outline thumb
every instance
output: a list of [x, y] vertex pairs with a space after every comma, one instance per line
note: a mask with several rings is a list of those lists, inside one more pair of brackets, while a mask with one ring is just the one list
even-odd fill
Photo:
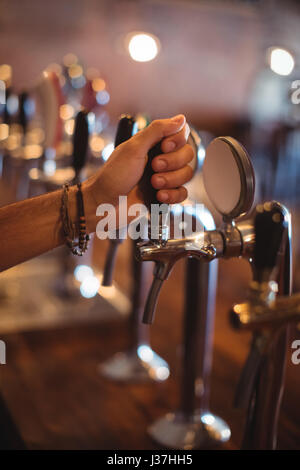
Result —
[[178, 133], [182, 129], [186, 122], [185, 115], [180, 114], [168, 119], [156, 120], [152, 121], [150, 125], [146, 128], [136, 134], [133, 138], [139, 146], [140, 150], [144, 153], [147, 153], [153, 146], [159, 142], [165, 137]]

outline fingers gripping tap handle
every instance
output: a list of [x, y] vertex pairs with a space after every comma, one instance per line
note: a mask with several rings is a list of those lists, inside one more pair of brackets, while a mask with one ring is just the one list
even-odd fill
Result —
[[[110, 240], [109, 252], [108, 253], [105, 264], [102, 282], [102, 285], [107, 287], [112, 285], [113, 275], [117, 252], [118, 247], [121, 241], [117, 238], [114, 240]], [[133, 134], [134, 127], [135, 123], [135, 119], [129, 115], [122, 115], [119, 120], [114, 143], [115, 148], [124, 142], [130, 139]]]
[[[148, 158], [143, 175], [139, 183], [139, 188], [142, 194], [143, 200], [150, 214], [151, 223], [149, 229], [149, 238], [157, 241], [162, 244], [166, 242], [168, 238], [168, 224], [169, 204], [161, 204], [157, 201], [156, 192], [151, 183], [151, 178], [155, 172], [152, 168], [152, 163], [154, 158], [162, 153], [161, 142], [159, 142], [148, 151]], [[151, 204], [160, 204], [160, 205], [159, 212], [151, 211]]]
[[75, 180], [78, 180], [80, 172], [85, 165], [87, 153], [89, 132], [88, 127], [88, 115], [87, 111], [83, 110], [78, 112], [75, 121], [75, 127], [73, 137], [73, 147], [72, 162], [72, 166], [75, 172]]
[[149, 211], [151, 208], [151, 204], [157, 204], [158, 202], [156, 196], [156, 191], [153, 187], [151, 183], [151, 179], [155, 171], [152, 168], [152, 162], [154, 158], [158, 155], [162, 153], [161, 146], [161, 141], [149, 150], [148, 155], [148, 159], [144, 171], [143, 175], [139, 183], [139, 188], [142, 194], [144, 202]]

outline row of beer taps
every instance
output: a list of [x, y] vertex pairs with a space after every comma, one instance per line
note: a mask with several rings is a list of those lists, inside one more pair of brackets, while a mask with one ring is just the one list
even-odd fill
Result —
[[[237, 329], [252, 329], [253, 337], [248, 357], [243, 369], [236, 394], [236, 405], [246, 407], [247, 416], [242, 447], [246, 449], [272, 449], [276, 447], [278, 420], [283, 390], [289, 325], [300, 320], [300, 294], [291, 295], [291, 220], [289, 212], [283, 205], [275, 201], [261, 203], [253, 210], [255, 179], [250, 157], [241, 144], [231, 137], [217, 137], [205, 149], [200, 133], [191, 127], [189, 141], [195, 150], [194, 175], [202, 175], [207, 196], [223, 221], [220, 227], [216, 227], [213, 216], [207, 208], [191, 211], [191, 203], [202, 202], [189, 200], [179, 208], [163, 205], [158, 220], [149, 219], [150, 235], [132, 243], [132, 271], [134, 280], [129, 319], [131, 343], [129, 350], [118, 353], [99, 366], [100, 373], [111, 379], [121, 381], [166, 380], [171, 372], [167, 362], [152, 349], [149, 339], [149, 324], [152, 324], [161, 288], [179, 259], [186, 258], [186, 268], [184, 315], [182, 332], [183, 352], [179, 405], [177, 410], [162, 417], [151, 425], [148, 432], [156, 442], [164, 447], [184, 449], [200, 448], [228, 441], [231, 435], [230, 426], [210, 410], [209, 393], [213, 345], [213, 335], [218, 268], [218, 258], [244, 258], [251, 264], [253, 276], [246, 302], [234, 305], [230, 317], [231, 325]], [[89, 130], [87, 109], [80, 109], [77, 114], [74, 125], [72, 158], [57, 167], [51, 175], [45, 173], [45, 155], [38, 166], [27, 168], [31, 185], [42, 184], [45, 191], [56, 189], [67, 179], [72, 182], [85, 177], [96, 168], [86, 164]], [[61, 105], [57, 76], [52, 72], [45, 75], [38, 88], [44, 104], [46, 142], [45, 149], [55, 147], [61, 125], [60, 109]], [[149, 153], [146, 167], [139, 188], [148, 209], [157, 202], [150, 180], [153, 173], [151, 162], [161, 151], [159, 142]], [[119, 122], [115, 140], [115, 146], [127, 140], [141, 128], [134, 117], [124, 114]], [[112, 284], [115, 260], [122, 237], [111, 240], [101, 283], [106, 287]], [[181, 236], [172, 238], [175, 230], [189, 215], [192, 223], [188, 230], [181, 228]], [[27, 128], [26, 113], [20, 113], [24, 134]], [[12, 158], [6, 150], [3, 162]], [[150, 273], [154, 266], [153, 283]], [[197, 225], [197, 232], [191, 229]]]
[[[96, 71], [89, 77], [83, 70], [75, 55], [69, 59], [68, 67], [53, 64], [44, 71], [28, 91], [17, 95], [12, 86], [12, 77], [6, 82], [6, 102], [3, 108], [0, 135], [1, 176], [11, 190], [13, 201], [58, 189], [67, 181], [71, 183], [88, 178], [104, 161], [99, 153], [110, 141], [107, 136], [98, 137], [94, 130], [99, 126], [96, 115], [100, 107], [100, 118], [105, 107], [97, 102], [97, 94], [104, 93], [106, 84]], [[78, 285], [74, 278], [74, 271], [79, 265], [66, 250], [61, 249], [60, 261], [61, 274], [54, 287], [55, 293], [63, 298], [80, 296]], [[75, 68], [81, 70], [81, 76], [85, 85], [81, 90], [71, 77]], [[18, 102], [18, 112], [13, 113], [8, 101], [13, 96]], [[90, 269], [90, 251], [84, 258]], [[2, 72], [3, 65], [0, 69], [0, 77]], [[69, 68], [70, 75], [65, 69]], [[6, 133], [1, 132], [5, 128]]]
[[[255, 184], [254, 172], [247, 152], [234, 138], [220, 137], [212, 141], [207, 148], [202, 172], [206, 191], [215, 208], [223, 216], [223, 224], [217, 229], [212, 222], [210, 227], [205, 226], [206, 216], [202, 221], [203, 231], [183, 234], [182, 238], [173, 239], [168, 236], [176, 219], [169, 208], [163, 208], [156, 239], [139, 242], [136, 247], [136, 259], [141, 262], [155, 262], [153, 279], [144, 308], [143, 323], [152, 324], [161, 286], [168, 277], [175, 263], [182, 258], [187, 258], [183, 343], [184, 347], [181, 399], [178, 410], [156, 421], [149, 429], [149, 434], [161, 445], [173, 448], [190, 449], [228, 440], [231, 435], [229, 425], [209, 411], [209, 380], [211, 364], [213, 324], [217, 276], [217, 258], [246, 258], [251, 263], [253, 278], [249, 290], [249, 300], [243, 304], [234, 305], [230, 318], [234, 328], [252, 328], [253, 338], [248, 358], [242, 372], [237, 392], [236, 404], [247, 408], [247, 419], [242, 446], [246, 449], [274, 449], [276, 445], [278, 419], [284, 384], [284, 374], [288, 333], [288, 324], [299, 320], [297, 309], [299, 296], [291, 296], [291, 223], [289, 211], [280, 203], [273, 201], [257, 205], [253, 213], [249, 216], [253, 204]], [[161, 152], [159, 144], [149, 152], [148, 161], [140, 186], [146, 206], [157, 203], [150, 181], [153, 172], [151, 165], [152, 159]], [[142, 362], [151, 369], [151, 355], [145, 355]], [[166, 226], [166, 212], [171, 216]], [[195, 146], [195, 134], [193, 130], [192, 138]], [[277, 291], [282, 295], [276, 301]], [[182, 213], [186, 210], [183, 204]]]

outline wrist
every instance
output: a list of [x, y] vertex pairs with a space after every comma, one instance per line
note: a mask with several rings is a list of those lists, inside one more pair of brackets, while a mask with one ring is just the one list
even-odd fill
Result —
[[97, 220], [96, 219], [96, 212], [98, 205], [102, 202], [97, 197], [97, 200], [95, 196], [94, 185], [94, 181], [87, 180], [82, 183], [82, 189], [84, 205], [86, 224], [88, 233], [95, 233]]
[[[86, 222], [87, 232], [91, 233], [95, 232], [96, 224], [96, 210], [98, 205], [94, 196], [92, 183], [87, 180], [83, 182], [81, 188], [83, 197], [84, 209], [84, 213]], [[78, 189], [76, 185], [70, 187], [69, 192], [69, 209], [70, 217], [73, 223], [77, 226], [78, 220], [77, 194]]]

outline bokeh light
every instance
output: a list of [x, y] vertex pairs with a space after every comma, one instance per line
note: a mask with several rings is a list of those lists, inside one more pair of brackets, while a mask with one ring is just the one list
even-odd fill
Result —
[[130, 40], [128, 46], [129, 53], [132, 59], [139, 62], [145, 62], [153, 60], [157, 56], [159, 49], [159, 40], [152, 35], [146, 33], [133, 34]]
[[294, 68], [295, 62], [293, 57], [290, 52], [284, 49], [280, 48], [272, 48], [269, 54], [269, 61], [271, 70], [277, 74], [284, 76], [290, 75]]

